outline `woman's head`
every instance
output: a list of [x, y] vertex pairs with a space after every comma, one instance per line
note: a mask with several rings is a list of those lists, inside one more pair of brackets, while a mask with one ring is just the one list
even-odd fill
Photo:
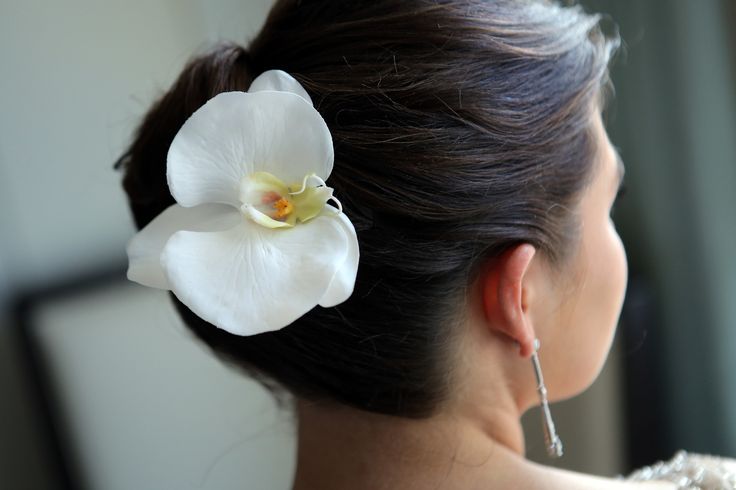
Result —
[[[344, 2], [320, 0], [278, 0], [262, 29], [247, 49], [226, 43], [192, 60], [171, 88], [151, 108], [119, 163], [125, 171], [124, 183], [138, 228], [144, 226], [173, 202], [166, 183], [166, 153], [174, 135], [191, 114], [219, 91], [247, 90], [254, 77], [271, 68], [289, 72], [305, 87], [332, 134], [336, 159], [329, 181], [358, 232], [360, 261], [354, 292], [347, 302], [326, 310], [319, 306], [282, 330], [245, 337], [235, 336], [202, 321], [171, 295], [186, 324], [218, 354], [277, 390], [283, 386], [300, 397], [346, 404], [364, 410], [413, 417], [430, 415], [451, 399], [458, 381], [456, 369], [467, 330], [469, 292], [489, 263], [521, 244], [530, 244], [561, 279], [574, 283], [585, 231], [582, 201], [600, 173], [601, 137], [596, 127], [597, 102], [607, 82], [607, 64], [617, 41], [604, 38], [597, 24], [600, 18], [547, 2], [383, 0]], [[568, 334], [559, 329], [559, 343]]]

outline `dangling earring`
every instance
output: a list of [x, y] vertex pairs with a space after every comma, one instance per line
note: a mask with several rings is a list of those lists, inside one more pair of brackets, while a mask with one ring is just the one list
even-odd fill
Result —
[[563, 448], [562, 443], [556, 432], [549, 407], [547, 396], [547, 391], [544, 382], [541, 368], [537, 352], [540, 347], [540, 343], [538, 339], [534, 339], [534, 351], [532, 354], [532, 361], [538, 385], [537, 389], [541, 399], [541, 406], [543, 418], [543, 426], [548, 456], [555, 458], [560, 458], [563, 454]]

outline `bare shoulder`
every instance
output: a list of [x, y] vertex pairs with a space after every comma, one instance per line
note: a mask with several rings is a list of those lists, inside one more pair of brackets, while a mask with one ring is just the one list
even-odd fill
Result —
[[538, 465], [535, 477], [536, 483], [535, 488], [554, 490], [558, 489], [575, 490], [675, 490], [679, 487], [673, 483], [665, 481], [645, 481], [637, 482], [603, 477]]

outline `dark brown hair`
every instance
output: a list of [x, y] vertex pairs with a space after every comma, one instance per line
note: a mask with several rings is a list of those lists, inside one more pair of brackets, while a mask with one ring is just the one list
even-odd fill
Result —
[[563, 7], [547, 1], [471, 0], [279, 0], [248, 49], [232, 43], [220, 44], [191, 60], [171, 88], [148, 110], [129, 147], [115, 165], [125, 171], [123, 183], [138, 227], [144, 226], [174, 201], [166, 184], [166, 153], [173, 138], [186, 119], [212, 96], [224, 91], [247, 90], [253, 78], [267, 69], [283, 69], [303, 84], [332, 133], [336, 160], [329, 182], [358, 231], [360, 262], [354, 292], [349, 300], [333, 308], [317, 307], [282, 330], [244, 337], [232, 335], [201, 320], [171, 295], [187, 326], [219, 356], [249, 372], [278, 395], [284, 388], [307, 399], [346, 404], [364, 410], [409, 417], [427, 417], [453, 395], [453, 369], [466, 289], [483, 262], [520, 242], [532, 243], [557, 265], [575, 245], [577, 220], [571, 209], [592, 175], [596, 147], [590, 131], [593, 108], [608, 80], [608, 63], [620, 39], [602, 34], [599, 15], [587, 15], [580, 6]]

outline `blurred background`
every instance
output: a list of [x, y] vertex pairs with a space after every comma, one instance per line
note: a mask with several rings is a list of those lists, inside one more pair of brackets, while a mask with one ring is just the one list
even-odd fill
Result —
[[[246, 43], [263, 22], [271, 0], [129, 0], [123, 2], [0, 0], [0, 359], [0, 488], [17, 489], [287, 489], [294, 466], [293, 423], [255, 383], [217, 363], [179, 324], [166, 295], [125, 281], [125, 243], [135, 232], [119, 179], [112, 167], [145, 109], [173, 81], [188, 57], [222, 38]], [[584, 395], [551, 407], [567, 453], [558, 466], [611, 476], [672, 456], [677, 449], [736, 456], [736, 88], [735, 2], [729, 0], [585, 0], [586, 10], [608, 13], [620, 30], [625, 46], [612, 68], [617, 97], [606, 114], [609, 134], [625, 160], [627, 193], [614, 214], [630, 258], [630, 283], [615, 346], [600, 378]], [[525, 415], [529, 456], [546, 464], [538, 410]]]

